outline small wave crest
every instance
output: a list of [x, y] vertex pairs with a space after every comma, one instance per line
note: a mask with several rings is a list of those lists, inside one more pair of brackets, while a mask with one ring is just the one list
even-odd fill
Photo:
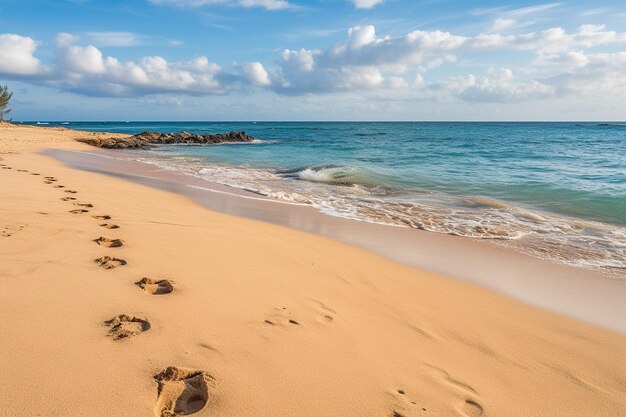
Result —
[[356, 167], [328, 164], [324, 165], [319, 165], [286, 170], [277, 171], [277, 174], [284, 178], [323, 183], [334, 185], [352, 186], [355, 185], [375, 185], [375, 180], [371, 178], [362, 170]]

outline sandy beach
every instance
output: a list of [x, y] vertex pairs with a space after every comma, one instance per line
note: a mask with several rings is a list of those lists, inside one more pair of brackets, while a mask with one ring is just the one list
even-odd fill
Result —
[[[626, 334], [537, 308], [483, 287], [396, 262], [362, 248], [292, 228], [209, 210], [190, 198], [112, 176], [70, 168], [42, 152], [52, 149], [90, 151], [94, 149], [73, 139], [106, 134], [2, 124], [0, 128], [0, 295], [0, 416], [239, 416], [375, 417], [452, 416], [555, 417], [557, 416], [626, 416]], [[463, 262], [457, 256], [448, 262]]]

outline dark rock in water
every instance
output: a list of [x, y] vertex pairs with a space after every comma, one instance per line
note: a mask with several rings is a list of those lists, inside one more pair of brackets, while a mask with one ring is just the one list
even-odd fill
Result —
[[255, 138], [243, 132], [232, 132], [213, 134], [193, 134], [188, 132], [172, 133], [144, 132], [131, 136], [123, 138], [87, 138], [77, 140], [93, 146], [112, 149], [144, 149], [149, 148], [155, 145], [166, 144], [177, 144], [200, 145], [227, 143], [239, 143], [252, 142]]

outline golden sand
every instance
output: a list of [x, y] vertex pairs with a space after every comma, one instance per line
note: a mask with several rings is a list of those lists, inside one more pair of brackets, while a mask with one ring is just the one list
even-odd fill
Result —
[[89, 134], [67, 130], [0, 126], [0, 373], [0, 416], [206, 416], [409, 417], [418, 416], [589, 417], [626, 415], [626, 336], [534, 308], [482, 288], [404, 266], [363, 250], [320, 237], [269, 224], [208, 211], [184, 197], [102, 175], [70, 169], [38, 153], [45, 148], [90, 149], [72, 140]]

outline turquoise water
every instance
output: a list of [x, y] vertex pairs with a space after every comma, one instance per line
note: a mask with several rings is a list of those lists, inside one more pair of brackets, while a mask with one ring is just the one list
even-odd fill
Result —
[[257, 122], [217, 123], [163, 122], [99, 123], [73, 122], [65, 127], [97, 131], [135, 133], [147, 130], [200, 132], [204, 133], [243, 130], [259, 139], [258, 143], [242, 145], [223, 145], [204, 147], [170, 146], [147, 152], [137, 152], [137, 159], [224, 184], [287, 201], [312, 205], [330, 214], [457, 235], [488, 239], [540, 256], [580, 266], [600, 267], [620, 270], [626, 267], [626, 123], [309, 123]]

